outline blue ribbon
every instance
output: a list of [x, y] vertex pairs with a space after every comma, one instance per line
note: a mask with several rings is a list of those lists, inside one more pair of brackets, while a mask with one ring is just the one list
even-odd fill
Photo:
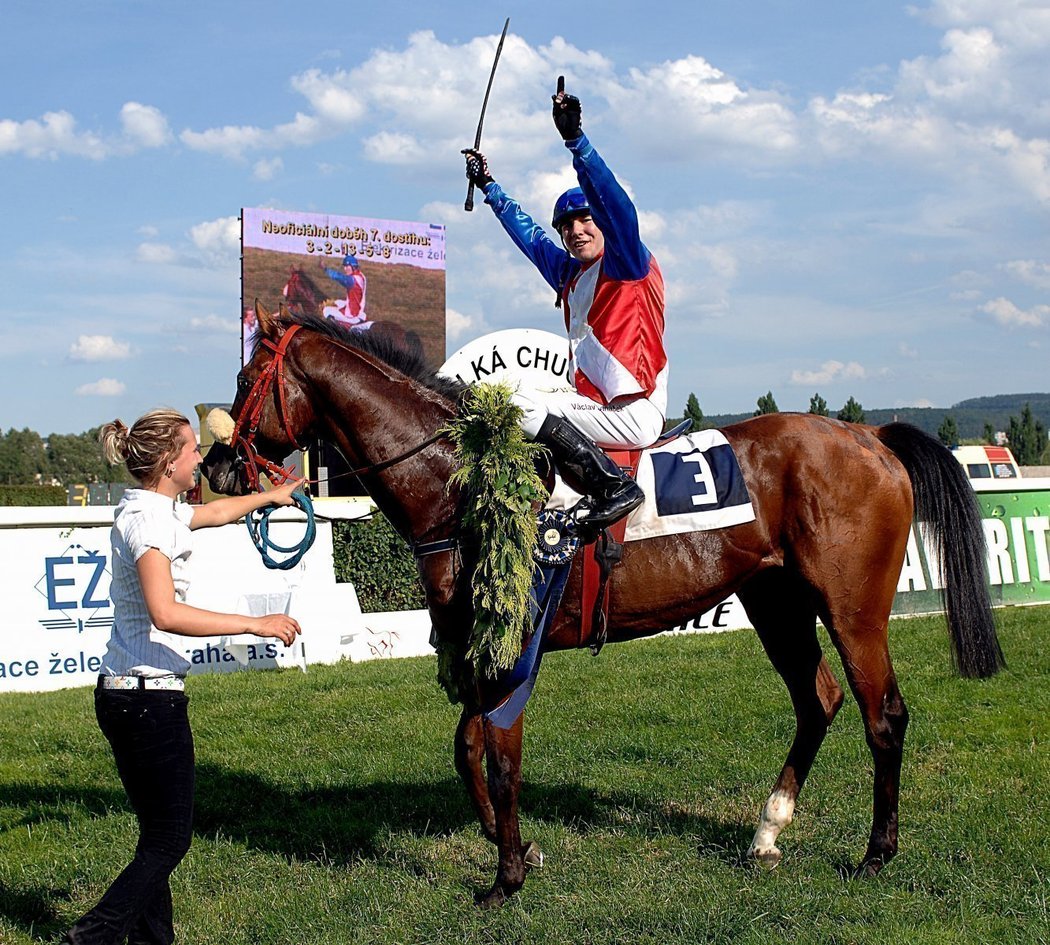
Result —
[[[269, 539], [269, 519], [276, 506], [269, 506], [254, 511], [245, 517], [245, 522], [253, 543], [261, 555], [264, 565], [270, 569], [289, 570], [298, 564], [314, 542], [316, 535], [316, 526], [312, 501], [308, 495], [296, 491], [292, 496], [293, 501], [306, 515], [306, 530], [300, 542], [288, 547], [278, 545]], [[270, 550], [285, 554], [291, 553], [290, 557], [279, 560], [271, 556]]]
[[511, 670], [506, 682], [512, 690], [507, 698], [491, 711], [484, 714], [499, 729], [510, 729], [516, 722], [532, 692], [538, 675], [543, 654], [542, 643], [557, 611], [572, 563], [571, 558], [566, 562], [547, 566], [535, 565], [530, 605], [534, 629], [530, 642]]

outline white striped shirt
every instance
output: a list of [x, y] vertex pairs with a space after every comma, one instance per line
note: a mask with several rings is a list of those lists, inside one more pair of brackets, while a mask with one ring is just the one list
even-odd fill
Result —
[[176, 600], [184, 601], [188, 585], [187, 566], [191, 550], [190, 524], [194, 511], [193, 507], [145, 489], [133, 489], [126, 492], [117, 509], [111, 535], [112, 555], [111, 559], [112, 573], [110, 595], [114, 610], [114, 624], [101, 670], [105, 675], [185, 675], [190, 665], [183, 652], [172, 648], [170, 636], [155, 629], [150, 620], [136, 566], [138, 560], [148, 549], [155, 548], [170, 560]]

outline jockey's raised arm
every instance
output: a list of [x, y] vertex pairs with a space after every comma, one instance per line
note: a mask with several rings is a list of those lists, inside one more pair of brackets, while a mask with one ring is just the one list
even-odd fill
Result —
[[579, 185], [558, 197], [550, 223], [558, 242], [492, 178], [485, 155], [474, 149], [465, 150], [467, 176], [480, 190], [508, 235], [557, 294], [557, 304], [564, 304], [574, 390], [551, 392], [518, 392], [515, 398], [524, 411], [522, 426], [528, 436], [550, 447], [555, 462], [573, 487], [591, 498], [591, 507], [579, 511], [587, 516], [584, 537], [590, 537], [638, 507], [643, 498], [637, 486], [598, 448], [633, 449], [648, 446], [661, 435], [666, 417], [668, 363], [664, 343], [664, 285], [657, 261], [641, 241], [636, 207], [582, 130], [582, 109], [578, 98], [565, 92], [562, 79], [553, 97], [553, 121], [573, 159]]

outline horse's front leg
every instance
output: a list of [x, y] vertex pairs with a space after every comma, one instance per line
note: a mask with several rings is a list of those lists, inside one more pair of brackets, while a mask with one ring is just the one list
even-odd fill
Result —
[[487, 720], [483, 722], [485, 739], [488, 791], [494, 812], [496, 840], [498, 851], [498, 866], [494, 884], [488, 891], [476, 897], [480, 906], [491, 907], [500, 905], [523, 885], [526, 871], [525, 852], [522, 848], [518, 815], [518, 801], [521, 783], [521, 770], [523, 715], [508, 729], [500, 729]]
[[[464, 783], [480, 822], [483, 834], [492, 843], [498, 845], [498, 840], [495, 810], [490, 796], [488, 784], [484, 769], [486, 747], [484, 717], [479, 711], [465, 707], [456, 731], [455, 746], [455, 762], [457, 770]], [[522, 854], [526, 869], [542, 867], [545, 855], [537, 842], [529, 841], [523, 845]], [[518, 751], [520, 759], [520, 734]], [[518, 729], [522, 725], [519, 718]]]
[[454, 750], [455, 766], [462, 780], [479, 819], [484, 836], [493, 843], [497, 843], [496, 819], [483, 768], [485, 753], [485, 733], [483, 716], [479, 711], [465, 706], [456, 730]]

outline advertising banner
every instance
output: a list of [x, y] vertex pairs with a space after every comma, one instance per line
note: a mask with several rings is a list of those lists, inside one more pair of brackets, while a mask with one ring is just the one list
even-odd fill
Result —
[[[94, 684], [114, 621], [110, 597], [112, 507], [0, 508], [0, 565], [8, 607], [0, 647], [0, 691], [41, 691]], [[243, 523], [194, 531], [187, 603], [215, 611], [253, 615], [277, 612], [291, 613], [305, 630], [291, 649], [272, 639], [251, 636], [195, 637], [161, 634], [190, 664], [190, 673], [215, 673], [335, 661], [344, 655], [344, 644], [365, 629], [352, 585], [335, 583], [331, 522], [318, 519], [316, 542], [297, 567], [285, 572], [265, 569]], [[287, 547], [303, 535], [306, 519], [297, 509], [276, 511], [270, 521], [270, 539]], [[339, 517], [358, 517], [369, 513], [370, 506], [344, 509]]]
[[522, 389], [551, 390], [571, 388], [569, 346], [565, 337], [541, 330], [525, 328], [504, 330], [487, 334], [471, 341], [449, 356], [441, 368], [441, 373], [467, 384], [505, 382]]
[[[283, 610], [294, 615], [305, 629], [301, 642], [289, 650], [271, 640], [250, 637], [172, 638], [183, 650], [194, 674], [338, 661], [428, 654], [430, 622], [426, 611], [362, 615], [352, 585], [335, 583], [331, 525], [319, 518], [316, 544], [292, 572], [266, 571], [242, 524], [195, 531], [189, 602], [213, 610], [253, 614]], [[0, 509], [0, 567], [10, 608], [0, 643], [0, 691], [38, 691], [93, 684], [114, 618], [109, 597], [111, 507], [60, 507], [34, 509]], [[977, 491], [982, 512], [991, 597], [994, 605], [1050, 604], [1050, 480], [1031, 487], [1014, 479], [1010, 491]], [[939, 613], [942, 609], [940, 569], [927, 527], [913, 524], [892, 613], [898, 615]], [[714, 632], [751, 626], [735, 595], [699, 617], [677, 628], [677, 632]], [[304, 522], [298, 510], [280, 510], [271, 522], [271, 538], [289, 546], [301, 536]], [[355, 519], [369, 510], [348, 502], [348, 510], [331, 517]]]
[[335, 320], [354, 331], [378, 331], [423, 357], [434, 369], [443, 362], [445, 350], [445, 229], [444, 225], [280, 210], [246, 208], [242, 210], [242, 357], [247, 360], [254, 345], [256, 299], [273, 311], [283, 302], [293, 314], [312, 314]]
[[[994, 605], [1050, 603], [1050, 482], [1014, 480], [1002, 491], [995, 491], [984, 485], [976, 494], [982, 512], [990, 589]], [[939, 612], [942, 608], [940, 589], [943, 585], [940, 566], [927, 529], [921, 522], [913, 525], [894, 605], [894, 614], [919, 614]]]

